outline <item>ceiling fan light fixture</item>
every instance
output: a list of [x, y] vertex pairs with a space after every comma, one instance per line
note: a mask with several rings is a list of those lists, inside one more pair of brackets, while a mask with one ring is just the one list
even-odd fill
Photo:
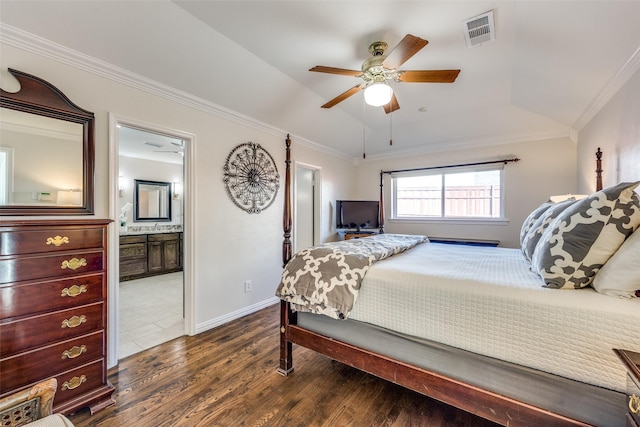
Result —
[[369, 85], [365, 88], [364, 93], [365, 102], [369, 105], [377, 107], [382, 106], [387, 104], [391, 101], [393, 93], [392, 88], [388, 84], [384, 83], [376, 83]]

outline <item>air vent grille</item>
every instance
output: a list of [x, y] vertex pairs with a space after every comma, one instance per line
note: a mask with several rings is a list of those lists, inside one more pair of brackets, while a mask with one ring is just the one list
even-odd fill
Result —
[[495, 39], [495, 30], [494, 25], [493, 10], [469, 19], [463, 22], [463, 30], [467, 46], [470, 47]]

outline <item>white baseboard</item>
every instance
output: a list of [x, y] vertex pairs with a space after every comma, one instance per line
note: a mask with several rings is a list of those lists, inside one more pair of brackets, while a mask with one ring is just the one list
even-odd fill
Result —
[[273, 297], [268, 299], [225, 315], [217, 318], [212, 319], [206, 322], [196, 325], [196, 334], [200, 333], [225, 324], [231, 321], [253, 313], [278, 303], [281, 300], [277, 297]]

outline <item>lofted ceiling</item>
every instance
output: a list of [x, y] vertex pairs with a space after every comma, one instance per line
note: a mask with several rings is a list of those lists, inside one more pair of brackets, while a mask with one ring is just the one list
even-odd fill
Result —
[[[640, 29], [640, 1], [544, 1], [540, 0], [484, 1], [310, 1], [179, 1], [5, 1], [0, 1], [1, 23], [35, 35], [239, 114], [356, 159], [366, 150], [367, 158], [574, 136], [639, 65]], [[401, 108], [388, 116], [381, 107], [365, 106], [361, 92], [329, 109], [320, 109], [322, 105], [361, 81], [355, 77], [308, 72], [311, 67], [319, 65], [359, 70], [363, 61], [370, 57], [368, 46], [375, 41], [384, 41], [392, 48], [409, 32], [430, 42], [409, 60], [400, 69], [461, 69], [455, 83], [391, 83]], [[465, 45], [462, 22], [492, 9], [495, 15], [495, 40], [470, 48]]]

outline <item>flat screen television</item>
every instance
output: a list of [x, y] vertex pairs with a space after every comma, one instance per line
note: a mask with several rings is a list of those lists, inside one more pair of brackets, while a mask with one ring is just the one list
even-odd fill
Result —
[[343, 200], [336, 200], [336, 225], [337, 229], [366, 229], [374, 229], [379, 228], [379, 201], [365, 201]]

